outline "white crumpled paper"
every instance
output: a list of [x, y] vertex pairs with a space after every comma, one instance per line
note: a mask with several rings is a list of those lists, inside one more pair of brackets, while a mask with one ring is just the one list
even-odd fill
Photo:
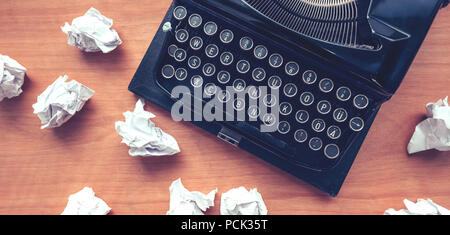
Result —
[[417, 126], [410, 142], [407, 148], [409, 154], [431, 149], [435, 149], [441, 151], [450, 151], [450, 108], [448, 104], [448, 96], [444, 100], [440, 100], [435, 103], [430, 103], [426, 105], [427, 114], [428, 118], [422, 122]]
[[88, 100], [94, 95], [94, 91], [74, 80], [67, 82], [68, 77], [67, 75], [61, 76], [40, 95], [37, 98], [37, 103], [33, 104], [34, 114], [37, 114], [40, 119], [42, 124], [41, 129], [48, 128], [55, 128], [60, 126], [69, 120], [76, 112], [80, 111], [86, 102]]
[[21, 88], [24, 82], [24, 77], [27, 70], [15, 60], [7, 56], [0, 54], [0, 102], [5, 98], [9, 99], [18, 96], [23, 92]]
[[162, 26], [163, 32], [168, 32], [172, 30], [172, 26], [170, 22], [166, 22], [165, 24], [164, 22], [163, 28]]
[[267, 215], [268, 211], [260, 193], [258, 192], [256, 188], [249, 191], [242, 187], [232, 189], [227, 192], [222, 194], [221, 198], [221, 202], [220, 211], [221, 215]]
[[105, 215], [109, 213], [111, 209], [103, 200], [95, 196], [93, 189], [88, 187], [85, 187], [80, 191], [76, 193], [69, 196], [68, 203], [61, 215]]
[[122, 143], [126, 144], [130, 147], [129, 154], [132, 156], [160, 156], [173, 155], [180, 152], [180, 149], [176, 140], [170, 135], [164, 132], [153, 123], [150, 119], [156, 117], [155, 115], [144, 110], [145, 103], [142, 99], [138, 99], [134, 112], [127, 111], [123, 114], [126, 120], [125, 122], [119, 121], [115, 123], [115, 128], [117, 132], [122, 138]]
[[64, 33], [68, 34], [68, 44], [76, 47], [86, 52], [96, 52], [101, 51], [104, 53], [109, 53], [122, 43], [117, 32], [111, 28], [113, 24], [113, 20], [102, 15], [99, 11], [94, 8], [90, 8], [84, 15], [76, 18], [72, 21], [72, 26], [67, 23], [61, 28]]
[[417, 203], [415, 203], [406, 199], [404, 199], [404, 203], [407, 209], [402, 209], [397, 211], [391, 208], [385, 211], [384, 215], [450, 215], [450, 210], [447, 209], [435, 203], [430, 199], [425, 200], [423, 199], [419, 199], [418, 198]]
[[190, 192], [181, 184], [181, 179], [176, 179], [171, 185], [169, 189], [170, 191], [170, 208], [166, 215], [204, 215], [203, 212], [207, 210], [209, 207], [214, 206], [214, 200], [217, 189], [213, 190], [208, 194], [206, 195], [200, 192], [194, 191]]

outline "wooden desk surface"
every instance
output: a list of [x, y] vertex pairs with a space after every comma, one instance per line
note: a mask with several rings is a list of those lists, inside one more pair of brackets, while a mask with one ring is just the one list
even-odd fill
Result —
[[[0, 102], [0, 214], [58, 214], [63, 211], [69, 195], [89, 185], [113, 209], [112, 214], [165, 214], [169, 207], [169, 184], [180, 176], [187, 189], [207, 192], [217, 187], [216, 204], [207, 214], [219, 214], [220, 194], [238, 186], [257, 187], [262, 194], [270, 214], [382, 214], [388, 208], [403, 208], [402, 199], [429, 198], [450, 209], [450, 153], [430, 151], [408, 157], [406, 147], [416, 125], [424, 119], [426, 103], [450, 95], [450, 20], [450, 7], [441, 11], [416, 59], [397, 94], [385, 104], [377, 117], [338, 197], [329, 197], [315, 188], [242, 150], [236, 149], [189, 123], [177, 123], [171, 120], [170, 113], [150, 103], [146, 108], [157, 115], [156, 124], [175, 137], [183, 151], [175, 157], [133, 158], [128, 155], [128, 149], [114, 129], [114, 121], [123, 120], [122, 112], [133, 109], [138, 97], [127, 91], [127, 87], [169, 5], [170, 0], [144, 1], [96, 0], [92, 1], [26, 1], [2, 0], [0, 7], [0, 53], [14, 58], [29, 70], [22, 96]], [[82, 111], [62, 127], [52, 130], [40, 130], [40, 120], [33, 113], [32, 104], [36, 102], [36, 97], [59, 76], [65, 74], [95, 90], [95, 94]], [[125, 43], [110, 54], [86, 54], [68, 45], [66, 36], [58, 27], [82, 14], [92, 6], [100, 10], [104, 15], [113, 19], [115, 28]]]

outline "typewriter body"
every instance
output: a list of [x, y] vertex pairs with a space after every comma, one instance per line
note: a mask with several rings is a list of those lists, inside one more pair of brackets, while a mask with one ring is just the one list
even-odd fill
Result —
[[[434, 0], [175, 0], [170, 7], [129, 87], [130, 91], [170, 111], [180, 99], [172, 94], [174, 88], [182, 86], [194, 94], [196, 89], [208, 94], [210, 99], [216, 99], [235, 110], [245, 112], [245, 119], [204, 120], [193, 120], [194, 124], [315, 186], [333, 196], [337, 195], [381, 105], [393, 95], [399, 86], [427, 33], [436, 14], [448, 1]], [[229, 87], [237, 91], [247, 91], [247, 96], [240, 99], [226, 91]], [[277, 115], [260, 112], [261, 105], [275, 111]], [[262, 132], [260, 126], [273, 126], [272, 131]], [[184, 112], [197, 113], [191, 103]], [[260, 87], [266, 87], [272, 92], [262, 93]], [[251, 105], [251, 100], [258, 100], [258, 106]], [[226, 110], [223, 115], [237, 117]]]

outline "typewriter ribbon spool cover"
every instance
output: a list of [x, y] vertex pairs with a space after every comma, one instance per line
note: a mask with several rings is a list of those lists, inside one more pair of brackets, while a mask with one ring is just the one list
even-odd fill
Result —
[[[438, 10], [449, 2], [437, 0], [259, 0], [175, 0], [170, 7], [162, 23], [129, 86], [130, 91], [170, 111], [179, 100], [172, 94], [174, 87], [187, 86], [185, 93], [201, 89], [206, 93], [215, 93], [225, 102], [228, 92], [224, 87], [249, 91], [248, 97], [231, 101], [231, 106], [235, 111], [244, 110], [247, 119], [234, 121], [223, 120], [207, 121], [202, 119], [190, 121], [231, 144], [237, 146], [311, 184], [333, 196], [337, 195], [381, 105], [395, 93], [422, 43]], [[264, 114], [250, 102], [253, 98], [268, 107], [277, 108], [277, 115], [272, 117], [270, 113]], [[253, 97], [257, 92], [249, 89], [265, 85], [274, 93]], [[274, 119], [278, 122], [273, 132], [263, 132], [256, 127], [260, 124], [269, 125]], [[169, 21], [174, 29], [165, 33], [162, 28]], [[188, 109], [194, 116], [199, 113], [191, 103]], [[254, 115], [259, 122], [247, 121]]]

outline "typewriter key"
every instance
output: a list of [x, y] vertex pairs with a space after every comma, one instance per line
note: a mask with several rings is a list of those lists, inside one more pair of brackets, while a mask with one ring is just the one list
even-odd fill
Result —
[[184, 29], [179, 29], [181, 30], [176, 31], [175, 36], [177, 41], [181, 43], [183, 43], [187, 41], [189, 37], [189, 33]]
[[174, 67], [171, 65], [166, 65], [162, 67], [162, 76], [165, 78], [169, 79], [173, 77], [175, 72]]
[[351, 119], [349, 124], [351, 129], [354, 131], [358, 132], [362, 130], [364, 127], [364, 122], [362, 118], [359, 117], [355, 117]]
[[195, 28], [199, 27], [202, 23], [202, 17], [200, 15], [196, 14], [192, 14], [189, 18], [188, 22], [191, 27]]
[[351, 90], [347, 87], [342, 87], [338, 88], [338, 89], [336, 93], [338, 99], [342, 101], [346, 101], [350, 99], [351, 95]]
[[199, 57], [195, 56], [191, 56], [188, 60], [188, 64], [191, 69], [196, 69], [200, 67], [201, 65], [201, 59]]
[[329, 138], [334, 139], [338, 139], [341, 135], [341, 129], [339, 127], [332, 125], [334, 126], [330, 126], [327, 130], [327, 134]]
[[196, 36], [192, 38], [191, 37], [190, 43], [190, 47], [194, 50], [199, 50], [203, 45], [203, 41], [200, 37]]
[[298, 122], [302, 124], [306, 123], [309, 119], [309, 113], [307, 111], [303, 110], [298, 110], [296, 114], [296, 118], [297, 122]]
[[234, 35], [232, 31], [227, 29], [223, 30], [220, 34], [220, 40], [224, 43], [226, 44], [231, 43], [234, 38]]
[[255, 68], [252, 73], [252, 77], [254, 80], [259, 82], [260, 81], [264, 80], [266, 76], [266, 72], [265, 71], [263, 68]]
[[211, 36], [215, 34], [216, 34], [216, 33], [218, 29], [217, 24], [213, 22], [207, 22], [204, 26], [204, 31], [206, 35]]
[[179, 6], [175, 8], [173, 12], [173, 16], [178, 20], [182, 20], [187, 16], [187, 12], [186, 8], [182, 6]]
[[284, 121], [283, 121], [279, 123], [278, 128], [279, 133], [283, 134], [287, 134], [290, 130], [290, 124], [288, 122]]
[[246, 86], [246, 82], [244, 80], [240, 79], [236, 79], [233, 83], [233, 86], [235, 90], [239, 92], [244, 90]]
[[308, 138], [308, 134], [305, 130], [301, 129], [299, 130], [297, 130], [294, 135], [295, 140], [300, 143], [304, 143], [307, 139]]
[[213, 83], [209, 83], [205, 85], [204, 92], [207, 96], [211, 96], [215, 95], [215, 94], [217, 90], [216, 84], [215, 86]]
[[182, 81], [186, 79], [188, 74], [186, 69], [182, 68], [178, 68], [175, 73], [175, 78], [180, 81]]
[[332, 109], [331, 104], [329, 101], [323, 100], [319, 102], [318, 101], [317, 108], [318, 112], [322, 114], [328, 114], [331, 110]]
[[292, 83], [289, 83], [285, 85], [283, 90], [284, 94], [288, 97], [293, 97], [297, 94], [297, 90], [298, 90], [296, 85]]
[[254, 52], [254, 56], [258, 59], [264, 59], [266, 58], [268, 54], [268, 50], [265, 46], [261, 45], [259, 45], [255, 47]]
[[271, 126], [275, 124], [276, 120], [276, 118], [274, 114], [269, 113], [264, 115], [262, 120], [265, 125], [267, 126]]
[[325, 121], [321, 119], [314, 119], [312, 122], [312, 129], [317, 132], [321, 132], [325, 130], [326, 125]]
[[285, 116], [289, 115], [292, 111], [292, 105], [290, 103], [284, 102], [280, 104], [280, 114], [284, 115]]
[[251, 38], [247, 37], [242, 37], [240, 41], [240, 45], [241, 49], [242, 49], [247, 51], [252, 49], [253, 47], [253, 40]]
[[225, 52], [221, 54], [220, 59], [221, 63], [226, 66], [230, 65], [231, 63], [232, 65], [233, 59], [233, 54], [229, 52]]
[[327, 158], [332, 159], [336, 159], [339, 155], [340, 151], [338, 146], [335, 144], [328, 144], [324, 149], [324, 153]]
[[271, 76], [268, 81], [268, 86], [273, 89], [279, 89], [281, 87], [282, 83], [282, 81], [280, 77], [276, 76]]
[[209, 44], [211, 45], [206, 46], [205, 51], [206, 55], [210, 58], [214, 58], [218, 55], [219, 51], [219, 50], [218, 46], [214, 44]]
[[312, 138], [309, 142], [309, 146], [312, 150], [317, 151], [321, 149], [323, 144], [322, 140], [319, 138], [317, 137]]
[[304, 82], [309, 85], [313, 84], [315, 83], [317, 79], [317, 75], [314, 71], [310, 70], [304, 72], [302, 77]]
[[231, 96], [230, 92], [226, 90], [222, 90], [218, 93], [217, 97], [219, 101], [223, 103], [227, 103], [230, 100]]
[[249, 107], [248, 110], [248, 114], [250, 118], [256, 119], [259, 115], [260, 112], [258, 106], [254, 105], [253, 105]]
[[297, 75], [300, 69], [298, 63], [294, 62], [291, 61], [286, 64], [285, 69], [286, 74], [291, 75], [289, 76], [293, 76]]
[[202, 86], [203, 84], [203, 79], [202, 77], [198, 75], [194, 75], [191, 79], [191, 84], [193, 87], [198, 88]]
[[247, 73], [250, 69], [251, 67], [249, 62], [245, 60], [241, 60], [237, 62], [236, 67], [238, 72], [243, 74]]
[[240, 111], [244, 109], [245, 107], [245, 101], [243, 99], [239, 98], [238, 98], [234, 100], [233, 106], [235, 110]]
[[261, 93], [259, 88], [254, 86], [250, 86], [249, 88], [248, 86], [248, 92], [247, 90], [249, 97], [250, 98], [255, 100], [259, 98]]
[[175, 57], [174, 56], [175, 51], [179, 48], [177, 46], [172, 44], [172, 46], [171, 44], [168, 48], [168, 53], [171, 57]]
[[223, 71], [223, 70], [219, 72], [217, 76], [218, 81], [222, 84], [225, 84], [229, 82], [231, 78], [230, 73], [226, 71]]
[[300, 101], [303, 105], [307, 106], [311, 105], [314, 101], [314, 95], [312, 93], [308, 92], [303, 92], [305, 93], [302, 93], [300, 97]]
[[185, 50], [180, 48], [179, 48], [175, 51], [174, 56], [175, 60], [179, 62], [183, 62], [186, 58], [187, 55]]
[[343, 122], [347, 119], [348, 115], [347, 111], [345, 109], [341, 108], [337, 108], [333, 113], [333, 117], [335, 121], [339, 122]]
[[332, 91], [334, 87], [334, 84], [332, 80], [327, 78], [322, 79], [319, 83], [319, 87], [322, 92], [327, 93]]
[[275, 96], [271, 94], [269, 94], [264, 96], [263, 102], [266, 106], [271, 107], [275, 106], [277, 100]]
[[215, 74], [215, 70], [216, 70], [214, 65], [210, 63], [208, 63], [203, 66], [203, 73], [204, 75], [209, 77], [214, 75]]
[[283, 57], [279, 54], [272, 54], [269, 58], [269, 63], [271, 67], [276, 68], [280, 68], [283, 63]]
[[369, 98], [368, 100], [367, 96], [359, 94], [360, 95], [355, 96], [353, 100], [353, 103], [356, 108], [360, 109], [364, 109], [368, 106], [369, 102]]

